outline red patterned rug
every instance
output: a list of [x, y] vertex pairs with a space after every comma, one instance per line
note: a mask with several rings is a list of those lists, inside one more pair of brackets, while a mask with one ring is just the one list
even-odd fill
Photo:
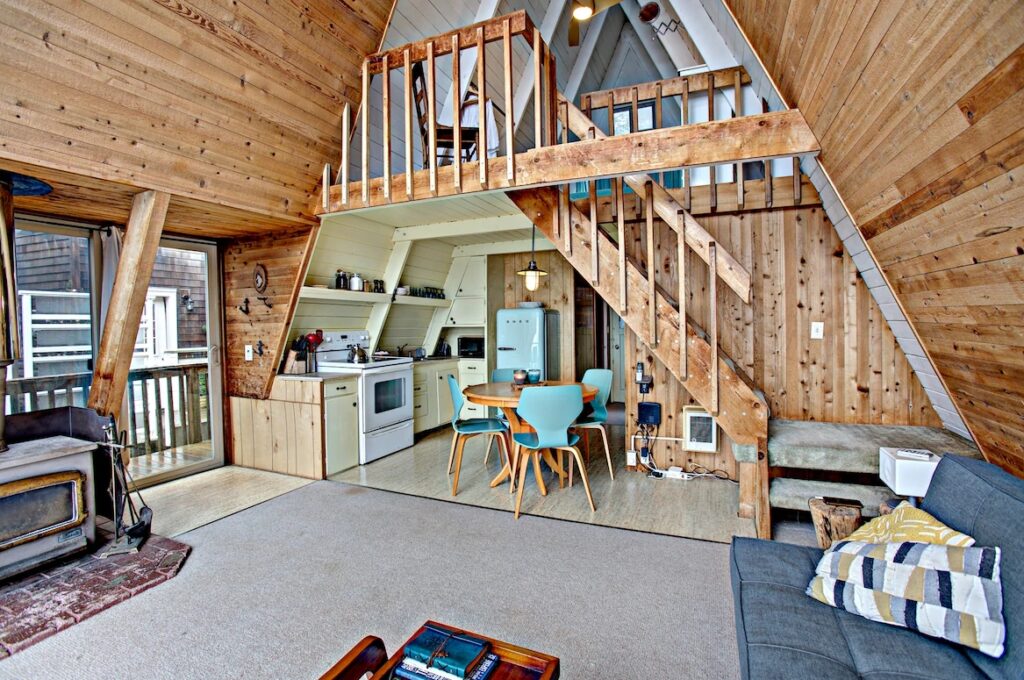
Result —
[[175, 576], [187, 557], [191, 547], [176, 541], [155, 535], [149, 538], [138, 553], [121, 555], [103, 559], [97, 557], [101, 550], [11, 582], [0, 588], [0, 659], [9, 656]]

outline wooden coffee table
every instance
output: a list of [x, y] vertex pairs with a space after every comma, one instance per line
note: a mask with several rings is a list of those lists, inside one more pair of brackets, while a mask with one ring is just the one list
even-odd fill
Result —
[[[450, 631], [454, 634], [465, 634], [490, 642], [490, 652], [495, 654], [500, 658], [498, 663], [488, 680], [556, 680], [560, 675], [558, 658], [517, 646], [476, 633], [433, 621], [428, 621], [411, 636], [406, 644], [414, 639], [429, 625]], [[333, 668], [322, 676], [321, 680], [334, 680], [342, 678], [352, 677], [353, 665], [346, 664], [346, 661], [366, 654], [367, 650], [356, 647]], [[391, 680], [393, 671], [401, 662], [404, 657], [404, 645], [380, 667], [378, 662], [371, 662], [368, 668], [377, 668], [370, 680]], [[376, 650], [383, 656], [383, 644], [377, 638], [367, 638], [362, 644], [372, 640], [376, 642]]]

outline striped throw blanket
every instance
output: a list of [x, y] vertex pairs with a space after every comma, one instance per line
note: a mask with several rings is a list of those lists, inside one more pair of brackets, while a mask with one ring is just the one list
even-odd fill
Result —
[[996, 547], [963, 547], [911, 542], [875, 544], [843, 540], [824, 553], [806, 593], [820, 601], [872, 620], [911, 629], [924, 634], [968, 646], [994, 657], [1000, 657], [1004, 651], [1005, 627], [1002, 612], [1002, 595], [1000, 579], [1000, 549]]

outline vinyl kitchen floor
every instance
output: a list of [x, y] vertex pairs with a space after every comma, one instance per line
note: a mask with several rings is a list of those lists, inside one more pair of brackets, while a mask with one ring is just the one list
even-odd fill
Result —
[[[572, 488], [559, 489], [557, 476], [545, 466], [541, 466], [549, 495], [541, 497], [530, 468], [522, 505], [523, 514], [727, 543], [733, 535], [755, 536], [754, 520], [738, 518], [738, 484], [712, 479], [699, 479], [686, 482], [675, 480], [656, 480], [624, 468], [624, 457], [621, 428], [610, 428], [616, 477], [611, 481], [599, 436], [591, 436], [592, 448], [588, 473], [597, 510], [591, 513], [582, 484], [578, 479]], [[483, 462], [485, 437], [474, 437], [466, 445], [457, 497], [451, 495], [451, 477], [446, 473], [452, 430], [444, 427], [423, 437], [413, 447], [371, 463], [331, 476], [332, 480], [416, 496], [513, 512], [514, 500], [507, 482], [495, 488], [489, 488], [489, 482], [500, 470], [496, 444], [485, 467]]]

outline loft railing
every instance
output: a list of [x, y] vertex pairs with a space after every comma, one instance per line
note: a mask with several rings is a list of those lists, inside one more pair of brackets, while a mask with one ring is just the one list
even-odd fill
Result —
[[[329, 164], [324, 167], [322, 199], [323, 210], [329, 210], [332, 179], [340, 186], [340, 205], [347, 209], [355, 201], [369, 207], [377, 179], [385, 203], [391, 201], [395, 190], [392, 157], [393, 132], [398, 118], [404, 130], [404, 201], [438, 195], [439, 160], [450, 161], [451, 172], [445, 172], [442, 180], [453, 183], [454, 193], [461, 193], [464, 180], [463, 166], [469, 159], [463, 157], [464, 133], [462, 114], [467, 92], [463, 91], [460, 64], [464, 50], [476, 49], [475, 90], [478, 123], [475, 134], [475, 156], [480, 188], [488, 188], [493, 164], [488, 157], [488, 141], [487, 109], [490, 91], [501, 92], [504, 100], [503, 131], [504, 143], [497, 156], [504, 171], [502, 186], [516, 185], [516, 80], [532, 75], [534, 132], [531, 149], [553, 144], [557, 138], [556, 115], [557, 86], [555, 57], [525, 11], [516, 12], [372, 55], [364, 60], [362, 69], [361, 104], [354, 119], [349, 103], [343, 108], [341, 165], [335, 177]], [[439, 99], [437, 89], [438, 60], [450, 58], [452, 122], [450, 127], [438, 124], [438, 109], [446, 104]], [[370, 118], [372, 81], [381, 79], [380, 103], [382, 110], [379, 139], [374, 139], [375, 130]], [[358, 195], [352, 191], [352, 124], [361, 128]], [[425, 186], [418, 184], [414, 164], [414, 139], [421, 136], [423, 164], [429, 172]], [[401, 115], [394, 116], [390, 81], [395, 71], [401, 71], [402, 87]], [[488, 66], [486, 45], [501, 42], [502, 64], [498, 78]], [[529, 48], [532, 63], [516, 74], [514, 45], [518, 39]], [[438, 158], [439, 131], [442, 127], [454, 151], [450, 157]], [[382, 150], [381, 173], [372, 172], [370, 147], [379, 142]], [[423, 72], [422, 93], [414, 80], [414, 73]]]
[[[126, 429], [133, 456], [204, 441], [210, 438], [210, 400], [208, 390], [208, 365], [204, 362], [132, 370], [129, 374], [127, 390], [127, 413], [122, 415], [120, 426]], [[93, 376], [90, 371], [68, 374], [7, 380], [7, 413], [19, 413], [63, 406], [86, 406]]]
[[[767, 103], [753, 95], [750, 77], [742, 67], [738, 67], [682, 76], [630, 86], [589, 92], [580, 95], [580, 108], [587, 117], [597, 121], [607, 119], [606, 130], [608, 135], [688, 125], [710, 121], [744, 117], [768, 112]], [[687, 211], [692, 210], [694, 186], [707, 186], [707, 209], [714, 212], [719, 206], [719, 165], [701, 169], [685, 168], [657, 173], [655, 177], [663, 187], [671, 192]], [[726, 183], [735, 183], [735, 198], [728, 203], [742, 210], [750, 196], [746, 183], [747, 176], [761, 180], [757, 184], [763, 195], [755, 197], [757, 206], [773, 207], [773, 169], [780, 159], [739, 162], [728, 165], [732, 173], [726, 173]], [[789, 161], [792, 166], [792, 198], [795, 205], [801, 202], [802, 185], [798, 156], [793, 156]], [[589, 182], [574, 182], [571, 191], [572, 200], [585, 199], [589, 193]], [[612, 197], [611, 179], [597, 180], [597, 198]], [[628, 185], [624, 189], [626, 196], [634, 192]]]

